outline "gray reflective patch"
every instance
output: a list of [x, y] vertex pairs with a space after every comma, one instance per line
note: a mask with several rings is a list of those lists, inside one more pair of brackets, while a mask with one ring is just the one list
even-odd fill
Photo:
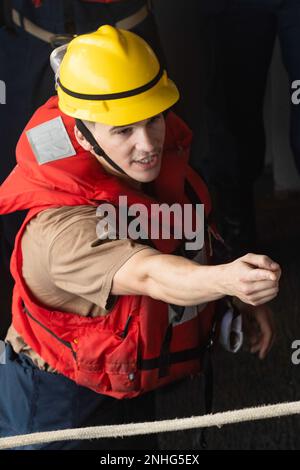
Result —
[[[184, 311], [182, 316], [179, 320], [174, 322], [174, 316], [175, 312], [171, 305], [168, 305], [168, 310], [169, 324], [172, 323], [174, 327], [175, 327], [188, 321], [198, 316], [198, 307], [196, 306], [188, 306], [184, 308]], [[206, 305], [206, 303], [203, 307], [203, 309]]]
[[73, 146], [60, 116], [26, 131], [26, 134], [35, 156], [39, 164], [42, 164], [58, 160], [64, 158], [74, 156], [76, 152]]

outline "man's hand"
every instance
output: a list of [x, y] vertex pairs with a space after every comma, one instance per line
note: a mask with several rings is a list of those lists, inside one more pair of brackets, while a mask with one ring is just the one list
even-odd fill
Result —
[[255, 306], [248, 305], [236, 299], [233, 301], [242, 315], [243, 328], [246, 346], [252, 354], [258, 353], [259, 359], [264, 359], [272, 347], [275, 337], [275, 329], [272, 311], [269, 306], [265, 305]]
[[237, 297], [242, 301], [253, 306], [263, 305], [273, 299], [277, 295], [279, 288], [279, 281], [281, 274], [281, 270], [279, 265], [267, 256], [250, 253], [228, 264], [222, 265], [223, 275], [223, 290], [225, 294]]

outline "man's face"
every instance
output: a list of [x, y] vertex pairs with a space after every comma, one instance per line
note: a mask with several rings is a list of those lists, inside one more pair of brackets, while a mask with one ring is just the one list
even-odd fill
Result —
[[[155, 179], [158, 175], [160, 171], [162, 154], [165, 135], [165, 121], [162, 113], [151, 118], [132, 124], [124, 126], [111, 126], [100, 123], [96, 123], [92, 131], [95, 138], [106, 154], [134, 180], [141, 183], [149, 182]], [[97, 157], [103, 166], [112, 173], [117, 173], [104, 159]]]

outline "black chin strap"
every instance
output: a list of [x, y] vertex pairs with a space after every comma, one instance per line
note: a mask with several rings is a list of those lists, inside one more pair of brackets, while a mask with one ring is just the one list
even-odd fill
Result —
[[78, 129], [83, 135], [88, 142], [92, 145], [93, 149], [93, 150], [99, 157], [103, 157], [106, 161], [108, 163], [116, 170], [121, 173], [127, 175], [125, 171], [114, 162], [105, 152], [100, 146], [96, 140], [93, 135], [87, 127], [81, 120], [75, 118], [76, 126]]

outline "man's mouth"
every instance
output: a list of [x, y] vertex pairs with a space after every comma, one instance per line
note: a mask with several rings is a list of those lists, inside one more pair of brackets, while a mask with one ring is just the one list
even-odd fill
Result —
[[158, 162], [158, 154], [156, 154], [154, 155], [148, 156], [142, 159], [134, 160], [133, 159], [133, 163], [145, 169], [149, 169], [155, 167]]

